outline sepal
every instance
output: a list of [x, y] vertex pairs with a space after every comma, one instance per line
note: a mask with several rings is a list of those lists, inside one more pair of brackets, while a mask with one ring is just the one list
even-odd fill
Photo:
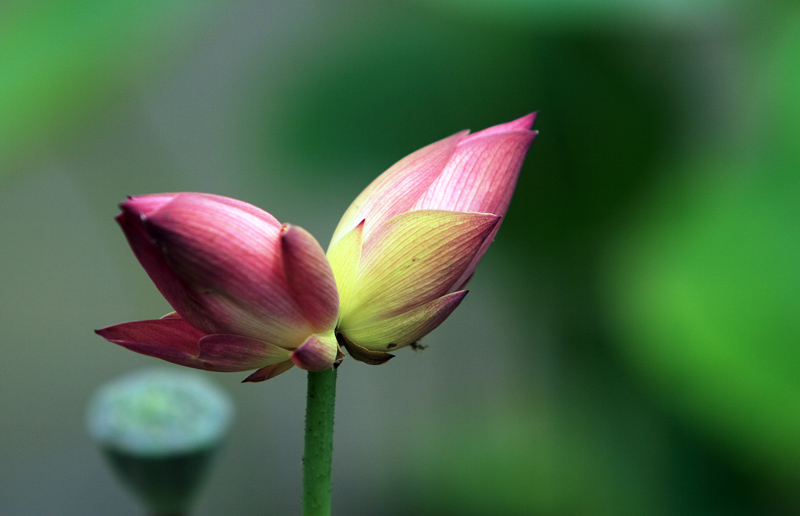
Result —
[[361, 346], [356, 343], [343, 334], [337, 332], [337, 337], [353, 359], [372, 365], [380, 365], [385, 363], [395, 357], [392, 354], [381, 351], [371, 350]]
[[312, 371], [320, 371], [333, 368], [337, 360], [337, 356], [339, 351], [337, 340], [332, 330], [324, 334], [316, 334], [309, 337], [304, 343], [291, 353], [291, 358], [295, 365], [305, 370]]

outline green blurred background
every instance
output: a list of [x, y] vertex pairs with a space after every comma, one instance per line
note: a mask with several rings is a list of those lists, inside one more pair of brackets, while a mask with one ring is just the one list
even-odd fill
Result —
[[[101, 340], [91, 330], [120, 322], [157, 317], [170, 310], [134, 259], [112, 218], [125, 195], [169, 191], [205, 191], [241, 198], [313, 232], [325, 246], [344, 208], [378, 173], [417, 148], [465, 128], [477, 130], [539, 110], [539, 135], [528, 157], [507, 220], [470, 286], [472, 293], [446, 324], [425, 339], [425, 351], [404, 350], [388, 365], [373, 368], [347, 359], [340, 370], [334, 465], [335, 515], [800, 515], [800, 36], [800, 9], [795, 2], [772, 0], [439, 0], [377, 1], [43, 0], [0, 4], [0, 215], [3, 358], [0, 362], [0, 512], [5, 515], [137, 515], [141, 507], [116, 482], [83, 428], [86, 402], [97, 386], [124, 373], [156, 363]], [[235, 399], [238, 416], [195, 514], [299, 514], [305, 376], [295, 371], [263, 384], [241, 385], [242, 374], [209, 374]]]

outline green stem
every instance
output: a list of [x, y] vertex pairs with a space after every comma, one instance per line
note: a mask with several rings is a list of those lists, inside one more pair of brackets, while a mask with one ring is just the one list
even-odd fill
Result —
[[308, 384], [305, 438], [305, 449], [303, 463], [303, 516], [329, 516], [331, 512], [331, 475], [336, 377], [336, 370], [330, 370], [308, 373]]

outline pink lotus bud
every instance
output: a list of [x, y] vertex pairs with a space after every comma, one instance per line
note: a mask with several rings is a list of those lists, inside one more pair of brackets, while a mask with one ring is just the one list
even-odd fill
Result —
[[369, 363], [382, 363], [392, 357], [386, 352], [411, 344], [435, 328], [449, 316], [467, 293], [462, 290], [491, 243], [508, 208], [525, 155], [537, 133], [531, 130], [536, 113], [470, 135], [465, 131], [430, 145], [404, 158], [381, 175], [360, 194], [344, 214], [333, 236], [328, 253], [339, 291], [340, 307], [337, 334], [354, 357]]
[[122, 211], [117, 218], [135, 254], [150, 277], [176, 312], [161, 319], [121, 324], [96, 331], [103, 337], [134, 351], [191, 367], [216, 371], [242, 371], [260, 369], [247, 380], [258, 381], [275, 376], [295, 365], [310, 370], [328, 369], [336, 362], [338, 350], [334, 335], [339, 300], [332, 271], [321, 247], [309, 233], [296, 226], [282, 225], [271, 215], [249, 204], [229, 198], [207, 194], [176, 193], [132, 197], [120, 205]]

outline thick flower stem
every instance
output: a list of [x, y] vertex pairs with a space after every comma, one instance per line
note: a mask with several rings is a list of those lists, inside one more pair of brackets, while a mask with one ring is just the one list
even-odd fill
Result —
[[305, 436], [305, 448], [303, 462], [303, 516], [329, 516], [331, 512], [331, 478], [336, 377], [336, 370], [332, 369], [324, 371], [308, 373], [308, 385]]

